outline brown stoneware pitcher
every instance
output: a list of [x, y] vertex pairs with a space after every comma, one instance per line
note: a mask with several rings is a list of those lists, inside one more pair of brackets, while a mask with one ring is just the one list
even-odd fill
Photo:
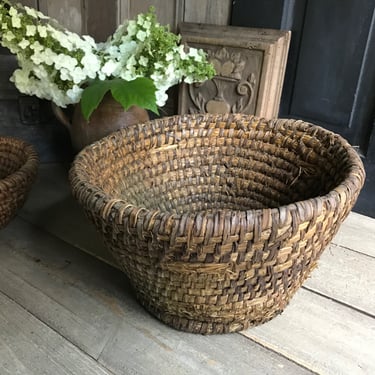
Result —
[[88, 145], [119, 129], [138, 123], [145, 122], [149, 120], [148, 112], [140, 107], [132, 106], [126, 112], [118, 102], [114, 100], [109, 93], [103, 99], [97, 109], [93, 112], [88, 121], [83, 118], [79, 102], [74, 109], [72, 119], [70, 119], [62, 109], [54, 104], [52, 106], [53, 111], [58, 120], [67, 127], [70, 133], [72, 144], [75, 150], [79, 151]]

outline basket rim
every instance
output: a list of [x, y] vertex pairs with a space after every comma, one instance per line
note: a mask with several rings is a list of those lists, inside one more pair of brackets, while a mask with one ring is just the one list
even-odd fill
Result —
[[24, 181], [24, 175], [28, 176], [36, 174], [39, 164], [39, 158], [38, 154], [33, 146], [27, 142], [21, 139], [15, 137], [9, 136], [0, 136], [0, 143], [5, 143], [14, 144], [21, 148], [25, 153], [26, 157], [26, 161], [22, 164], [20, 168], [4, 177], [5, 178], [0, 179], [0, 188], [6, 188], [10, 186], [16, 186]]
[[[296, 211], [302, 221], [307, 221], [318, 216], [328, 209], [335, 210], [340, 204], [345, 205], [348, 197], [352, 196], [350, 187], [354, 186], [360, 189], [364, 185], [365, 175], [363, 164], [359, 156], [352, 146], [340, 135], [316, 125], [302, 120], [277, 118], [273, 119], [264, 119], [256, 116], [243, 114], [226, 114], [222, 115], [212, 114], [188, 114], [184, 115], [176, 115], [152, 120], [123, 129], [120, 129], [96, 142], [85, 147], [74, 159], [69, 174], [72, 190], [78, 201], [87, 209], [93, 209], [95, 204], [87, 199], [82, 200], [78, 190], [83, 189], [90, 190], [90, 196], [95, 197], [95, 202], [100, 202], [100, 213], [104, 220], [113, 215], [118, 223], [122, 222], [124, 216], [129, 212], [137, 220], [143, 218], [153, 218], [157, 217], [162, 220], [187, 219], [195, 220], [199, 216], [205, 215], [212, 220], [218, 215], [222, 215], [230, 213], [235, 213], [245, 218], [256, 217], [262, 215], [284, 217], [288, 211]], [[121, 198], [115, 198], [106, 193], [100, 188], [84, 178], [81, 167], [84, 163], [84, 156], [90, 150], [98, 149], [115, 138], [126, 136], [131, 129], [140, 129], [145, 125], [151, 126], [159, 121], [169, 121], [200, 117], [204, 120], [220, 116], [223, 122], [233, 117], [237, 120], [244, 118], [248, 120], [264, 120], [275, 125], [291, 121], [298, 126], [300, 125], [309, 126], [316, 134], [320, 133], [331, 137], [334, 142], [338, 142], [343, 149], [347, 152], [352, 163], [344, 180], [326, 194], [294, 202], [276, 207], [270, 207], [259, 209], [238, 210], [228, 209], [215, 209], [210, 213], [204, 210], [191, 212], [177, 213], [165, 210], [150, 209], [132, 204]]]

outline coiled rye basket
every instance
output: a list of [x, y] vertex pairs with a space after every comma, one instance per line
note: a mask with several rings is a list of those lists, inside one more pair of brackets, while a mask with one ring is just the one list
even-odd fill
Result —
[[71, 181], [73, 193], [102, 234], [109, 249], [130, 279], [142, 304], [158, 318], [177, 329], [197, 333], [220, 333], [237, 331], [267, 321], [282, 311], [314, 267], [320, 255], [352, 208], [364, 182], [363, 166], [355, 151], [340, 136], [302, 121], [280, 119], [269, 121], [245, 115], [207, 115], [179, 116], [155, 120], [119, 131], [84, 149], [77, 157], [71, 170]]
[[5, 227], [15, 215], [20, 207], [21, 208], [25, 201], [28, 193], [36, 176], [39, 163], [37, 154], [32, 146], [21, 140], [10, 137], [0, 137], [0, 228]]

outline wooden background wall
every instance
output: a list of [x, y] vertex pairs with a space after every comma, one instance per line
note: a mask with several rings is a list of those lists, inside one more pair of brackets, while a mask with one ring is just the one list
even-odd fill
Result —
[[55, 18], [65, 26], [71, 30], [83, 34], [88, 34], [92, 36], [97, 40], [105, 40], [115, 29], [117, 25], [126, 19], [133, 19], [137, 14], [147, 11], [151, 5], [155, 6], [160, 24], [169, 24], [173, 31], [178, 31], [178, 23], [182, 21], [224, 25], [229, 25], [232, 0], [116, 0], [62, 0], [58, 1], [54, 0], [21, 0], [23, 4], [37, 8], [39, 3], [39, 9], [44, 13]]

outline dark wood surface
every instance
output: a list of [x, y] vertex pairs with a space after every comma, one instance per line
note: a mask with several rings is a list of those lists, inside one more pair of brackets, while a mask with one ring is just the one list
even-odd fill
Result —
[[363, 158], [367, 174], [366, 184], [355, 208], [358, 212], [375, 217], [375, 182], [373, 177], [375, 166], [375, 50], [375, 0], [361, 0], [357, 1], [345, 0], [316, 0], [312, 1], [302, 0], [239, 0], [234, 2], [231, 23], [235, 25], [293, 30], [280, 109], [279, 117], [298, 118], [320, 125], [344, 136], [358, 151]]

